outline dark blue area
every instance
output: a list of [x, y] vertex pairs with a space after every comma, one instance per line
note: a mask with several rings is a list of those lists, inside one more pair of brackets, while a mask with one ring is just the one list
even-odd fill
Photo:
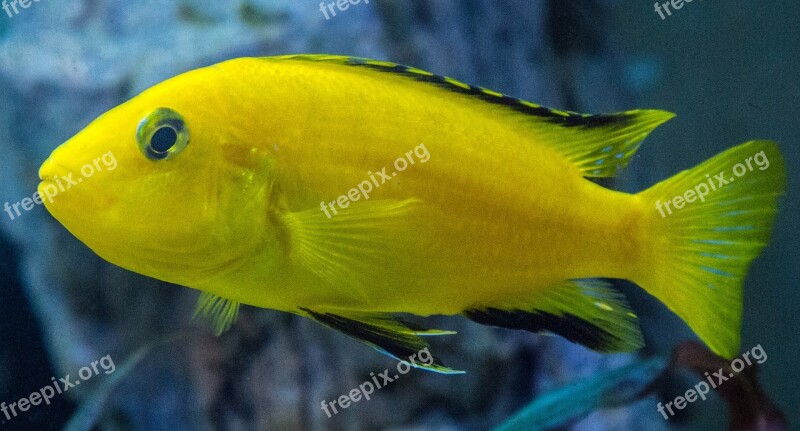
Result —
[[[0, 388], [0, 402], [5, 402], [7, 406], [51, 383], [51, 377], [60, 377], [50, 365], [40, 329], [25, 295], [20, 280], [17, 255], [9, 242], [0, 235], [0, 254], [4, 257], [0, 262], [0, 331], [3, 347], [0, 351], [0, 364], [5, 374], [1, 380], [4, 384]], [[32, 406], [25, 412], [18, 411], [15, 418], [9, 409], [10, 420], [0, 411], [0, 429], [5, 430], [45, 431], [60, 430], [76, 406], [66, 396], [57, 394], [48, 405], [43, 403], [37, 406]]]

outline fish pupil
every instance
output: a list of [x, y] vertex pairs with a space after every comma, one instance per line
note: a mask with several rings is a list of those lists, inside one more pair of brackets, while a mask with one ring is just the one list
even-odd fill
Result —
[[150, 142], [150, 146], [153, 151], [157, 153], [166, 153], [174, 146], [177, 141], [178, 136], [176, 131], [171, 127], [165, 126], [158, 129], [153, 135]]

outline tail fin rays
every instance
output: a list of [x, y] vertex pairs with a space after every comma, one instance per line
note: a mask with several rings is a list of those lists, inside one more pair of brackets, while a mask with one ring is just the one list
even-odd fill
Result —
[[776, 144], [768, 141], [751, 141], [728, 150], [694, 168], [680, 173], [638, 194], [652, 210], [646, 224], [652, 247], [636, 282], [664, 303], [687, 323], [700, 338], [716, 353], [729, 358], [738, 354], [742, 311], [742, 286], [749, 266], [768, 242], [777, 208], [777, 200], [786, 190], [786, 174], [784, 160]]

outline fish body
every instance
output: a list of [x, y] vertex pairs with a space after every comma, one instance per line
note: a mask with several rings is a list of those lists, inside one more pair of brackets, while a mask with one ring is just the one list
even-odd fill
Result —
[[[238, 59], [183, 74], [157, 85], [102, 116], [52, 154], [40, 169], [41, 191], [58, 176], [76, 169], [95, 153], [113, 151], [120, 165], [46, 204], [52, 215], [104, 259], [136, 272], [203, 291], [197, 311], [216, 320], [218, 332], [228, 328], [241, 304], [297, 313], [344, 332], [400, 358], [426, 343], [418, 336], [447, 333], [417, 329], [394, 318], [393, 313], [464, 315], [481, 323], [516, 329], [555, 332], [599, 351], [627, 351], [642, 345], [636, 319], [620, 295], [601, 282], [587, 280], [598, 277], [633, 280], [675, 310], [716, 351], [731, 355], [738, 346], [742, 278], [748, 264], [765, 245], [778, 197], [786, 186], [781, 155], [773, 143], [753, 141], [710, 160], [704, 170], [759, 151], [772, 162], [770, 171], [756, 169], [739, 183], [665, 218], [656, 206], [702, 181], [704, 172], [685, 173], [637, 195], [611, 191], [586, 179], [612, 176], [625, 166], [647, 134], [674, 115], [663, 111], [641, 110], [615, 114], [589, 115], [553, 110], [406, 66], [350, 57], [310, 55]], [[727, 208], [729, 214], [716, 231], [700, 232], [694, 223]], [[762, 210], [738, 214], [730, 202], [742, 194]], [[723, 293], [684, 293], [688, 287], [675, 284], [717, 284]], [[732, 308], [720, 311], [706, 309], [713, 299]], [[750, 235], [735, 227], [752, 226]], [[449, 371], [437, 362], [431, 369]]]
[[[320, 224], [336, 225], [340, 216], [328, 207], [329, 219], [321, 209], [320, 202], [330, 203], [367, 180], [373, 185], [369, 197], [350, 204], [354, 206], [385, 200], [420, 200], [419, 204], [409, 203], [404, 229], [384, 234], [381, 246], [402, 254], [384, 255], [370, 273], [368, 284], [348, 289], [335, 286], [320, 289], [320, 279], [300, 280], [306, 271], [294, 265], [280, 265], [291, 260], [292, 247], [266, 249], [236, 272], [204, 285], [219, 295], [231, 295], [232, 285], [242, 290], [234, 299], [253, 305], [292, 312], [300, 304], [371, 311], [413, 312], [420, 315], [455, 314], [471, 306], [508, 298], [567, 279], [601, 276], [626, 278], [637, 261], [633, 234], [643, 209], [633, 196], [606, 189], [584, 179], [578, 169], [531, 134], [521, 133], [510, 119], [505, 106], [486, 108], [484, 101], [445, 91], [424, 92], [425, 87], [401, 77], [333, 63], [302, 61], [266, 61], [249, 59], [222, 64], [219, 69], [199, 72], [196, 86], [214, 79], [212, 74], [240, 77], [228, 87], [229, 95], [250, 95], [231, 111], [218, 113], [223, 118], [236, 118], [237, 140], [243, 146], [268, 153], [277, 169], [270, 200], [283, 206], [268, 213], [312, 211]], [[415, 149], [430, 160], [411, 155], [415, 163], [399, 173], [393, 163]], [[241, 115], [246, 106], [248, 112], [267, 112], [270, 119], [267, 127], [252, 127], [253, 117]], [[263, 227], [269, 236], [289, 229], [274, 222]], [[252, 90], [269, 82], [271, 97]]]

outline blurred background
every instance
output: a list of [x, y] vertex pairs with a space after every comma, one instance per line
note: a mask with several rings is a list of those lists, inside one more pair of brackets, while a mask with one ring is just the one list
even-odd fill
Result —
[[[631, 0], [364, 0], [325, 18], [318, 0], [167, 1], [77, 0], [66, 2], [38, 0], [0, 11], [0, 202], [16, 203], [36, 191], [38, 168], [52, 150], [101, 114], [169, 76], [231, 58], [296, 53], [328, 53], [369, 57], [404, 63], [552, 107], [594, 113], [643, 107], [674, 111], [677, 117], [651, 134], [625, 173], [607, 186], [634, 193], [741, 142], [759, 138], [779, 141], [787, 161], [791, 181], [777, 220], [773, 241], [752, 267], [746, 284], [742, 349], [760, 345], [769, 357], [758, 369], [762, 389], [792, 424], [800, 424], [800, 390], [795, 367], [800, 357], [798, 210], [800, 129], [793, 113], [800, 95], [800, 3], [792, 1], [690, 2], [662, 18], [651, 3]], [[0, 400], [9, 404], [58, 379], [110, 354], [117, 371], [99, 376], [9, 420], [0, 413], [0, 429], [61, 430], [72, 416], [80, 413], [86, 430], [489, 430], [547, 391], [650, 357], [668, 357], [677, 344], [693, 336], [679, 319], [634, 286], [619, 283], [642, 319], [648, 347], [633, 355], [600, 355], [557, 338], [486, 328], [459, 318], [433, 318], [430, 326], [458, 330], [459, 336], [434, 340], [433, 348], [453, 368], [468, 370], [466, 375], [447, 376], [415, 371], [329, 419], [320, 409], [320, 401], [333, 399], [395, 364], [391, 358], [309, 321], [276, 312], [244, 307], [235, 328], [219, 338], [190, 318], [198, 292], [142, 277], [105, 263], [62, 228], [41, 205], [13, 219], [0, 213]], [[665, 429], [727, 429], [729, 408], [718, 395], [693, 404], [667, 421], [656, 411], [656, 403], [671, 400], [701, 379], [693, 374], [676, 372], [663, 376], [644, 394], [573, 419], [565, 413], [559, 427], [578, 430]]]

